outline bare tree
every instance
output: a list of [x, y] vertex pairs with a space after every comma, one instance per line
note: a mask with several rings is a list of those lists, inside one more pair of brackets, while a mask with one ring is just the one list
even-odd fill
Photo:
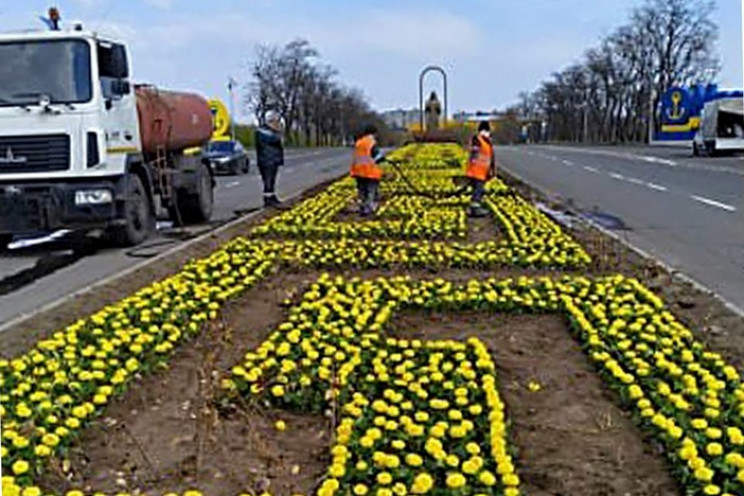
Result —
[[[651, 122], [658, 121], [657, 111], [661, 97], [671, 86], [710, 82], [720, 68], [714, 50], [719, 30], [711, 18], [716, 3], [708, 0], [647, 0], [632, 12], [628, 23], [618, 28], [597, 47], [587, 51], [582, 62], [557, 73], [531, 96], [540, 106], [540, 113], [548, 120], [551, 139], [575, 141], [642, 141], [649, 134]], [[520, 93], [520, 107], [524, 109], [530, 97]]]

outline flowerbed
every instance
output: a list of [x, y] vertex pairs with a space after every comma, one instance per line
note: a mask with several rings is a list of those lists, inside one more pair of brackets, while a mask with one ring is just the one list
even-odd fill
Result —
[[[223, 305], [278, 270], [319, 269], [427, 269], [445, 276], [421, 282], [398, 276], [366, 280], [322, 276], [291, 309], [286, 320], [224, 380], [225, 396], [295, 411], [327, 413], [336, 423], [331, 464], [316, 494], [392, 494], [520, 495], [516, 454], [508, 436], [508, 424], [492, 357], [476, 335], [464, 342], [396, 339], [384, 331], [397, 311], [408, 309], [535, 313], [561, 313], [568, 318], [587, 355], [648, 435], [663, 447], [679, 484], [690, 494], [744, 494], [744, 389], [737, 371], [705, 347], [667, 311], [660, 300], [635, 280], [617, 276], [593, 279], [581, 277], [481, 279], [458, 285], [446, 280], [447, 268], [495, 269], [502, 266], [568, 268], [584, 267], [591, 260], [585, 251], [555, 223], [498, 182], [490, 187], [486, 202], [505, 239], [470, 244], [457, 241], [466, 235], [465, 196], [438, 200], [410, 194], [410, 185], [395, 175], [382, 186], [383, 194], [393, 194], [380, 210], [380, 220], [368, 222], [335, 222], [356, 191], [348, 178], [253, 230], [249, 237], [235, 239], [205, 259], [191, 262], [181, 272], [58, 332], [22, 356], [0, 363], [0, 416], [2, 427], [3, 494], [30, 496], [47, 493], [34, 485], [51, 457], [64, 458], [81, 430], [102, 413], [112, 398], [123, 394], [134, 377], [166, 368], [173, 350], [201, 331], [205, 322], [216, 319]], [[439, 145], [404, 149], [396, 153], [412, 172], [417, 190], [438, 193], [451, 191], [465, 155], [456, 147]]]

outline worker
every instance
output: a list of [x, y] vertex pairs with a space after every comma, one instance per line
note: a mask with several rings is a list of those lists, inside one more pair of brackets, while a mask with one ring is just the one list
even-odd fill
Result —
[[469, 179], [470, 185], [473, 191], [470, 205], [468, 215], [472, 217], [482, 217], [488, 214], [482, 205], [482, 201], [485, 194], [485, 185], [487, 181], [496, 176], [495, 158], [490, 133], [490, 125], [486, 120], [479, 123], [477, 134], [473, 136], [471, 143], [469, 160], [466, 171], [466, 175]]
[[374, 125], [367, 125], [356, 139], [351, 168], [351, 176], [355, 177], [360, 205], [360, 213], [364, 218], [373, 215], [376, 210], [379, 197], [379, 184], [382, 177], [382, 168], [378, 165], [386, 159], [378, 147], [376, 139], [377, 129]]
[[265, 208], [281, 208], [281, 203], [276, 194], [276, 181], [279, 167], [284, 165], [284, 152], [282, 140], [282, 122], [279, 113], [274, 111], [270, 111], [265, 114], [264, 123], [257, 128], [255, 135], [257, 158], [257, 164], [263, 183], [263, 199]]

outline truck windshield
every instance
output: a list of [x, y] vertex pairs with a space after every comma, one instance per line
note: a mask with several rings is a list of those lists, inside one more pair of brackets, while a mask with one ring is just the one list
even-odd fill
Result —
[[42, 98], [49, 98], [51, 103], [81, 103], [89, 101], [92, 97], [90, 50], [88, 44], [80, 40], [61, 40], [57, 41], [40, 41], [6, 42], [0, 43], [0, 106], [31, 105], [39, 103]]

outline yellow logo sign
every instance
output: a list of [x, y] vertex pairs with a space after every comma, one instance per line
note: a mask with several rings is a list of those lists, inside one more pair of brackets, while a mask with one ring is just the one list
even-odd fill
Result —
[[213, 99], [208, 101], [213, 117], [213, 139], [225, 137], [228, 133], [230, 126], [230, 117], [227, 108], [221, 100]]
[[683, 98], [681, 92], [676, 91], [671, 94], [672, 107], [669, 111], [668, 115], [671, 119], [676, 120], [681, 119], [685, 113], [685, 109], [680, 106]]

